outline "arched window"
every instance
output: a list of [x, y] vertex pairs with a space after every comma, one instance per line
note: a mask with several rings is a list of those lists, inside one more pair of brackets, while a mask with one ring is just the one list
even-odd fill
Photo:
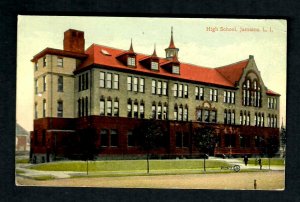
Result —
[[244, 106], [248, 106], [261, 107], [261, 87], [259, 81], [256, 79], [255, 78], [252, 82], [248, 77], [243, 84], [242, 87], [242, 103]]

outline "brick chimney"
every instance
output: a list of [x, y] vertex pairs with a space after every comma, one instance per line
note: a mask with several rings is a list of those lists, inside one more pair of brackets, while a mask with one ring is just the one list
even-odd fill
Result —
[[64, 32], [64, 50], [67, 51], [75, 52], [80, 53], [84, 53], [85, 49], [85, 45], [84, 32], [82, 31], [71, 29], [70, 29]]

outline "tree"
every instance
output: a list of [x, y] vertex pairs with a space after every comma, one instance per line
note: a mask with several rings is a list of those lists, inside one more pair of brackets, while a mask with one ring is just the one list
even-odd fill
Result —
[[204, 126], [202, 126], [195, 128], [193, 135], [193, 143], [200, 153], [204, 154], [203, 158], [204, 160], [204, 165], [203, 163], [204, 171], [206, 171], [206, 167], [205, 160], [208, 156], [208, 154], [213, 152], [215, 147], [215, 143], [216, 139], [214, 133], [215, 135], [215, 129], [208, 125]]
[[95, 160], [95, 159], [99, 152], [99, 149], [96, 144], [97, 138], [97, 134], [94, 128], [85, 128], [87, 129], [82, 129], [79, 133], [79, 138], [80, 138], [79, 142], [80, 146], [80, 159], [86, 161], [87, 169], [87, 176], [88, 174], [88, 161], [91, 160]]
[[270, 159], [275, 156], [275, 155], [279, 150], [279, 137], [274, 135], [272, 135], [268, 137], [266, 141], [265, 148], [265, 152], [267, 155], [269, 159], [269, 170], [270, 168]]
[[286, 130], [282, 125], [281, 130], [280, 136], [281, 142], [283, 153], [283, 158], [285, 158], [286, 152], [286, 147], [287, 139], [286, 134]]
[[153, 119], [148, 119], [150, 120], [143, 120], [141, 124], [137, 127], [134, 130], [134, 134], [133, 134], [140, 148], [146, 152], [147, 156], [147, 173], [149, 174], [150, 167], [149, 164], [149, 158], [153, 150], [162, 146], [163, 142], [163, 134], [162, 127], [159, 123], [159, 122]]

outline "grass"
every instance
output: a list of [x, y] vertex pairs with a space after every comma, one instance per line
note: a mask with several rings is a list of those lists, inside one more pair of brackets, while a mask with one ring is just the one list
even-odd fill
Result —
[[16, 174], [21, 174], [25, 173], [25, 171], [17, 169], [16, 170]]
[[55, 179], [55, 177], [51, 175], [40, 175], [42, 176], [37, 176], [31, 177], [32, 179], [37, 180], [41, 180], [42, 181]]
[[[127, 172], [136, 171], [146, 171], [146, 160], [119, 160], [117, 161], [89, 161], [88, 165], [89, 169], [89, 172], [106, 171], [129, 171]], [[164, 170], [168, 171], [175, 170], [201, 170], [203, 167], [203, 160], [150, 160], [150, 171], [155, 171]], [[63, 162], [54, 162], [42, 164], [35, 165], [30, 168], [32, 169], [44, 171], [66, 171], [85, 172], [87, 168], [87, 165], [85, 161], [65, 161]], [[220, 169], [221, 166], [228, 166], [229, 164], [225, 162], [212, 160], [206, 160], [206, 168], [209, 169], [215, 168]]]
[[[271, 167], [273, 165], [284, 165], [284, 159], [280, 158], [270, 158], [270, 163]], [[258, 165], [258, 163], [255, 163], [256, 158], [249, 158], [248, 160], [248, 164], [253, 165]], [[262, 165], [269, 165], [269, 158], [261, 158], [262, 161]], [[243, 159], [242, 158], [238, 159], [243, 161]]]
[[16, 159], [16, 163], [20, 164], [24, 164], [29, 163], [29, 159], [27, 158], [24, 158], [20, 159]]

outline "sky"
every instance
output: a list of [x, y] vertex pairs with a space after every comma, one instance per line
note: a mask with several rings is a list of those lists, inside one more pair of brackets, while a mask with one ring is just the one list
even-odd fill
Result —
[[35, 55], [47, 47], [61, 49], [63, 49], [63, 32], [69, 29], [77, 29], [85, 32], [85, 49], [94, 43], [122, 49], [128, 50], [132, 39], [133, 47], [135, 52], [147, 54], [151, 55], [156, 45], [156, 52], [159, 57], [165, 57], [165, 53], [164, 49], [168, 47], [170, 40], [171, 26], [173, 30], [175, 46], [179, 49], [179, 61], [212, 68], [222, 66], [240, 61], [246, 59], [251, 55], [253, 55], [265, 85], [270, 89], [280, 94], [280, 125], [282, 119], [285, 125], [286, 110], [286, 106], [287, 38], [287, 24], [285, 20], [273, 19], [275, 20], [253, 19], [221, 19], [213, 18], [209, 19], [197, 18], [166, 18], [108, 17], [87, 17], [65, 16], [31, 16], [19, 15], [18, 20], [17, 59], [17, 108], [16, 121], [28, 131], [33, 130], [33, 110], [34, 102], [33, 98], [34, 92], [33, 64], [30, 61]]

